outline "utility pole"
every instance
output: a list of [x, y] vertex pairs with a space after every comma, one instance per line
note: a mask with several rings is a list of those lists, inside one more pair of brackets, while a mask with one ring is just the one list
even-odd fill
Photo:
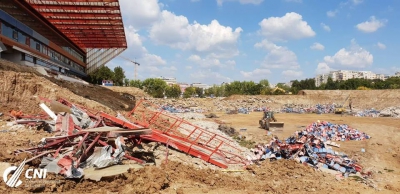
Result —
[[133, 61], [127, 58], [120, 55], [118, 56], [121, 57], [121, 58], [130, 62], [134, 64], [134, 68], [135, 80], [137, 80], [137, 66], [140, 66], [140, 64], [135, 61]]

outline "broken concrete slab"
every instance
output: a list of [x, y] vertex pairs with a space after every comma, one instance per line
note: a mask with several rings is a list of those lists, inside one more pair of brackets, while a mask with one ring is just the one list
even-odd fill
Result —
[[99, 181], [104, 177], [110, 177], [118, 175], [126, 172], [130, 169], [138, 169], [143, 168], [143, 166], [138, 164], [126, 164], [124, 165], [114, 165], [106, 168], [98, 169], [93, 168], [93, 167], [85, 169], [85, 172], [84, 179], [88, 179], [92, 180]]

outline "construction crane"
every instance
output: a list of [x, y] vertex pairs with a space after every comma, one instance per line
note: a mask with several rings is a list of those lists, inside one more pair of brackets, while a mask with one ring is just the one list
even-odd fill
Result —
[[137, 66], [140, 66], [140, 64], [135, 61], [134, 61], [122, 56], [118, 56], [120, 57], [121, 57], [121, 58], [133, 63], [134, 64], [134, 68], [135, 80], [137, 80]]

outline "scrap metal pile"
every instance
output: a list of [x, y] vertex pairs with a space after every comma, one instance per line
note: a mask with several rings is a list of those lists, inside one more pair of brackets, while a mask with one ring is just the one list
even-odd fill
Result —
[[14, 154], [29, 153], [34, 156], [26, 161], [26, 163], [36, 160], [41, 160], [40, 167], [45, 168], [50, 172], [61, 174], [68, 178], [79, 178], [83, 176], [85, 168], [94, 168], [99, 169], [118, 164], [124, 159], [133, 160], [142, 164], [148, 162], [142, 158], [135, 158], [133, 149], [144, 141], [159, 142], [221, 167], [226, 168], [230, 165], [237, 165], [242, 166], [248, 164], [244, 157], [243, 150], [234, 141], [214, 133], [207, 131], [180, 118], [152, 109], [152, 105], [143, 100], [139, 102], [135, 108], [124, 117], [120, 114], [113, 116], [106, 113], [93, 111], [79, 105], [73, 104], [64, 99], [53, 101], [41, 98], [42, 101], [49, 102], [51, 109], [44, 103], [39, 104], [46, 114], [34, 115], [26, 115], [14, 113], [15, 123], [20, 124], [37, 125], [54, 134], [54, 137], [43, 138], [38, 146], [22, 150], [17, 150]]
[[267, 144], [260, 144], [251, 150], [255, 153], [256, 157], [248, 159], [254, 162], [268, 159], [272, 160], [287, 159], [294, 159], [302, 163], [321, 169], [329, 169], [341, 172], [345, 175], [347, 175], [351, 173], [362, 172], [362, 167], [343, 153], [336, 152], [332, 148], [332, 146], [337, 147], [341, 146], [333, 141], [360, 140], [370, 139], [371, 137], [364, 133], [345, 124], [341, 125], [334, 124], [327, 122], [321, 122], [319, 121], [311, 124], [301, 131], [297, 131], [290, 137], [285, 140], [287, 141], [282, 141], [275, 137]]

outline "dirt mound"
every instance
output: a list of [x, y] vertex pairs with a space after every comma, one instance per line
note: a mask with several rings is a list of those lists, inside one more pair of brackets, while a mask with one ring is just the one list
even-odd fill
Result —
[[125, 87], [117, 86], [113, 86], [111, 87], [106, 87], [106, 88], [111, 90], [115, 92], [124, 93], [126, 93], [136, 97], [136, 98], [149, 97], [151, 96], [149, 95], [142, 90], [138, 88], [134, 87]]
[[4, 60], [0, 60], [0, 79], [4, 82], [0, 87], [0, 102], [2, 106], [0, 110], [5, 112], [11, 109], [19, 109], [27, 113], [38, 113], [39, 109], [37, 98], [33, 97], [38, 96], [53, 99], [64, 98], [74, 103], [82, 104], [92, 109], [104, 111], [110, 113], [121, 110], [131, 110], [135, 104], [135, 97], [130, 94], [115, 92], [104, 87], [95, 85], [88, 85], [59, 80], [39, 75], [36, 71], [29, 67], [15, 64]]

